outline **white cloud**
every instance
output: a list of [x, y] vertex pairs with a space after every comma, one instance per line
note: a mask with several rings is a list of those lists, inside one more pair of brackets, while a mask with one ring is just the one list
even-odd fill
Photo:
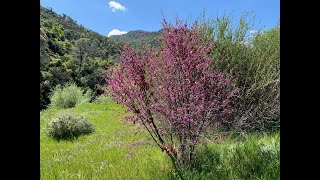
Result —
[[119, 35], [128, 33], [125, 31], [121, 31], [117, 29], [115, 29], [111, 30], [108, 34], [108, 38], [109, 37], [112, 35]]
[[114, 1], [111, 1], [110, 0], [109, 5], [113, 12], [117, 11], [115, 10], [125, 11], [126, 9], [127, 8], [121, 5], [121, 4]]
[[256, 30], [252, 30], [251, 29], [250, 34], [257, 34], [259, 32]]

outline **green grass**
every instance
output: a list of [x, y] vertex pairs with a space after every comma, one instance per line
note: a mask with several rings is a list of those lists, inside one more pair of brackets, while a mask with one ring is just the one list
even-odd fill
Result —
[[[89, 104], [73, 108], [60, 110], [50, 109], [40, 112], [40, 139], [41, 179], [57, 179], [61, 180], [78, 179], [173, 179], [177, 178], [170, 161], [162, 151], [149, 140], [145, 141], [149, 136], [145, 133], [139, 133], [135, 135], [136, 129], [129, 123], [125, 123], [121, 121], [123, 109], [111, 101], [109, 104]], [[279, 133], [265, 135], [251, 135], [247, 138], [240, 139], [224, 138], [225, 144], [215, 144], [211, 143], [204, 147], [197, 149], [198, 157], [197, 166], [193, 172], [184, 172], [185, 179], [280, 179], [280, 158], [279, 149], [280, 137]], [[44, 126], [45, 120], [50, 118], [62, 111], [69, 111], [87, 115], [89, 120], [94, 124], [96, 130], [93, 134], [81, 136], [77, 139], [73, 141], [58, 141], [46, 136], [44, 132]], [[139, 146], [133, 145], [142, 142]]]
[[224, 139], [225, 144], [217, 144], [211, 143], [204, 147], [198, 149], [197, 154], [197, 161], [194, 172], [187, 172], [185, 176], [189, 179], [240, 179], [254, 179], [273, 180], [280, 179], [280, 133], [273, 133], [275, 134], [263, 135], [251, 135], [245, 138], [237, 139], [228, 138]]

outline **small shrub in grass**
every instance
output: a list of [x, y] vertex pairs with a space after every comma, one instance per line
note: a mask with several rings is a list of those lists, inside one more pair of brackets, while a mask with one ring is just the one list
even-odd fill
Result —
[[101, 94], [99, 97], [98, 95], [94, 101], [94, 103], [99, 104], [103, 104], [107, 103], [111, 101], [111, 95], [109, 94]]
[[72, 139], [76, 138], [81, 135], [86, 134], [88, 134], [94, 132], [94, 128], [92, 124], [89, 122], [85, 116], [76, 114], [74, 113], [67, 112], [59, 114], [57, 116], [47, 121], [46, 127], [46, 131], [47, 135], [52, 137], [58, 140], [65, 139]]
[[71, 108], [84, 103], [88, 103], [90, 101], [91, 97], [91, 91], [88, 91], [84, 92], [84, 90], [79, 87], [74, 83], [67, 83], [67, 84], [63, 86], [59, 85], [55, 87], [52, 93], [50, 100], [51, 102], [50, 107], [59, 109], [66, 108]]

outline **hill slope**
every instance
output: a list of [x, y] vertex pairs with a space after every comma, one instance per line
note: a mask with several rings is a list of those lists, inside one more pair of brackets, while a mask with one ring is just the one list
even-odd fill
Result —
[[121, 43], [125, 43], [126, 42], [135, 48], [139, 48], [143, 45], [141, 44], [149, 44], [155, 47], [159, 47], [159, 43], [157, 41], [158, 36], [161, 34], [161, 30], [159, 31], [153, 32], [149, 32], [141, 30], [137, 30], [135, 31], [129, 31], [128, 33], [120, 35], [114, 35], [110, 36], [110, 38], [117, 42]]
[[60, 15], [46, 8], [40, 7], [40, 105], [45, 105], [49, 104], [49, 99], [48, 97], [52, 89], [57, 85], [62, 85], [70, 81], [76, 82], [79, 86], [96, 91], [96, 84], [102, 84], [102, 76], [104, 72], [102, 68], [113, 64], [122, 47], [122, 43], [118, 43], [107, 37], [101, 35], [82, 26], [77, 24], [76, 21], [65, 15]]

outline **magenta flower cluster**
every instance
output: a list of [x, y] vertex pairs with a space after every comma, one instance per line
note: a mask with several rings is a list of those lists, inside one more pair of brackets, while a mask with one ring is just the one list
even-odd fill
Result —
[[161, 49], [146, 48], [142, 51], [135, 51], [126, 44], [119, 59], [119, 65], [108, 71], [106, 80], [108, 83], [116, 101], [126, 106], [132, 115], [127, 118], [130, 121], [142, 124], [159, 147], [168, 154], [177, 167], [186, 166], [191, 168], [194, 160], [194, 148], [198, 144], [205, 129], [219, 122], [227, 121], [226, 117], [234, 110], [230, 103], [237, 90], [231, 84], [230, 79], [226, 77], [216, 69], [212, 69], [213, 60], [209, 53], [214, 46], [214, 42], [201, 36], [201, 26], [195, 22], [190, 28], [187, 24], [177, 20], [175, 26], [168, 24], [165, 19], [163, 22], [164, 29], [161, 39]]

